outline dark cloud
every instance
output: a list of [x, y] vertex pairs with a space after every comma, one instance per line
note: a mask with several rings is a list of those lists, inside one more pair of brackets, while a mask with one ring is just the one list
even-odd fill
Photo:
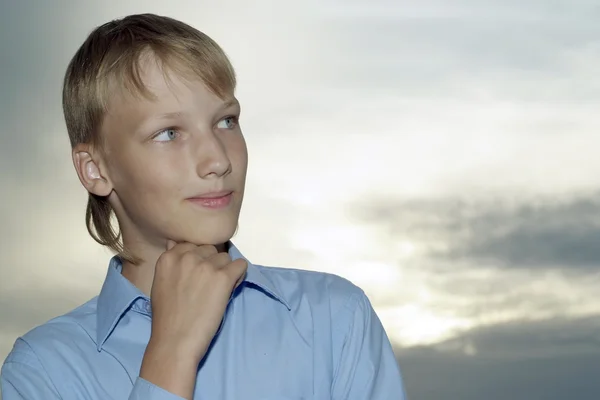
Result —
[[479, 203], [459, 200], [391, 201], [374, 205], [357, 206], [353, 211], [361, 221], [379, 225], [384, 233], [415, 240], [426, 245], [430, 242], [429, 256], [448, 260], [467, 261], [472, 265], [478, 264], [514, 268], [538, 268], [600, 271], [600, 194], [592, 194], [586, 197], [558, 200], [547, 199], [534, 202], [509, 203], [500, 201]]
[[[596, 315], [594, 318], [513, 323], [476, 329], [448, 342], [435, 346], [398, 350], [397, 354], [404, 376], [410, 399], [419, 400], [506, 400], [528, 400], [532, 399], [559, 400], [569, 399], [588, 400], [600, 398], [600, 382], [597, 378], [597, 372], [600, 365], [600, 319]], [[467, 344], [478, 351], [470, 356], [460, 352]]]

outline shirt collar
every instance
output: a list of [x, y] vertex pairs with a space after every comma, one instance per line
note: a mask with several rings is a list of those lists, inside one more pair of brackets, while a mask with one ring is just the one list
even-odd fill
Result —
[[248, 265], [244, 283], [254, 285], [268, 295], [286, 306], [288, 311], [292, 309], [289, 304], [278, 288], [258, 266], [252, 263], [245, 257], [244, 257], [233, 243], [229, 242], [229, 254], [232, 260], [242, 258], [246, 260]]
[[[114, 256], [110, 261], [106, 277], [97, 301], [97, 351], [101, 350], [103, 345], [110, 335], [121, 318], [129, 309], [135, 301], [141, 298], [148, 300], [150, 299], [122, 275], [122, 263], [118, 256]], [[289, 304], [275, 285], [258, 267], [245, 258], [233, 243], [229, 242], [229, 254], [233, 260], [243, 258], [247, 261], [248, 266], [244, 282], [247, 286], [254, 286], [267, 295], [285, 305], [287, 309], [291, 310]]]

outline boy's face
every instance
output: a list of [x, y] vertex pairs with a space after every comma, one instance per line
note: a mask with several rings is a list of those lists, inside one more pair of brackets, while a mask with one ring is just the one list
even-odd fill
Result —
[[167, 238], [179, 242], [185, 241], [197, 244], [222, 244], [231, 238], [236, 230], [244, 192], [247, 164], [247, 148], [238, 123], [240, 109], [237, 100], [233, 97], [222, 100], [207, 89], [201, 81], [185, 82], [170, 74], [168, 81], [155, 62], [147, 62], [143, 69], [143, 81], [156, 98], [151, 100], [126, 97], [116, 100], [105, 119], [101, 133], [105, 138], [104, 174], [112, 187], [109, 199], [117, 214], [125, 245], [165, 246]]

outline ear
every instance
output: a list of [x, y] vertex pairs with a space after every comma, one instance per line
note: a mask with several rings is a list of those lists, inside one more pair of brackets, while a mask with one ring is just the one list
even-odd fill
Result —
[[113, 190], [112, 184], [108, 178], [106, 171], [103, 171], [103, 165], [99, 156], [96, 156], [89, 144], [78, 144], [73, 148], [72, 155], [74, 165], [79, 178], [84, 187], [91, 193], [100, 196], [108, 196]]

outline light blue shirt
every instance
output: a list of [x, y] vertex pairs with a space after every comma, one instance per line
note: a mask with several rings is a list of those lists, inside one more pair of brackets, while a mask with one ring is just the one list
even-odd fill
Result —
[[[220, 329], [198, 369], [194, 400], [405, 400], [405, 394], [398, 365], [383, 327], [363, 291], [345, 279], [330, 274], [255, 265], [248, 262], [246, 278], [232, 297]], [[0, 380], [3, 400], [127, 400], [181, 400], [181, 398], [139, 377], [141, 363], [151, 332], [151, 309], [149, 299], [122, 275], [119, 258], [111, 259], [105, 282], [99, 295], [83, 305], [30, 331], [17, 340], [2, 368]], [[228, 251], [233, 259], [243, 257], [233, 244]]]

